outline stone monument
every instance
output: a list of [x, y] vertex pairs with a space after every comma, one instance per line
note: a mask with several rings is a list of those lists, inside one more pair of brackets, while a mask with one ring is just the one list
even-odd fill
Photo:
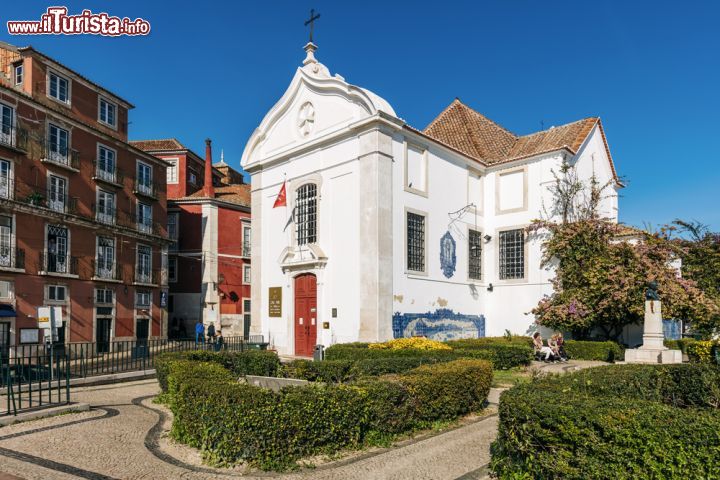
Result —
[[643, 330], [643, 345], [636, 349], [627, 349], [625, 352], [625, 362], [630, 363], [659, 363], [663, 364], [676, 363], [682, 363], [682, 352], [679, 350], [671, 350], [664, 346], [663, 321], [661, 310], [661, 303], [657, 288], [657, 282], [653, 281], [648, 284], [646, 293], [645, 310]]

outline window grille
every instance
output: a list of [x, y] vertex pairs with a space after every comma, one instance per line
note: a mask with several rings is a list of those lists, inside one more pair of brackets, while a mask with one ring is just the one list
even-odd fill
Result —
[[411, 271], [425, 272], [425, 218], [423, 215], [407, 212], [407, 269]]
[[525, 276], [525, 241], [523, 229], [511, 230], [499, 232], [499, 277], [501, 280], [512, 279], [523, 279]]
[[468, 253], [468, 278], [473, 279], [480, 280], [482, 271], [482, 245], [481, 241], [482, 239], [481, 232], [474, 230], [469, 230], [468, 243], [469, 252]]
[[305, 184], [298, 188], [296, 192], [296, 236], [298, 245], [303, 245], [317, 242], [317, 188], [315, 184]]

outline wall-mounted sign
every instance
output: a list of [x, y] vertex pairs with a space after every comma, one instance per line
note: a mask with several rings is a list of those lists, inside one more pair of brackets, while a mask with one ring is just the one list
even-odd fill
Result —
[[269, 317], [282, 317], [282, 287], [269, 287], [269, 296], [268, 313]]
[[330, 322], [323, 322], [322, 327], [323, 325], [323, 329], [329, 329], [330, 327]]
[[36, 328], [20, 328], [20, 344], [35, 344], [39, 343], [40, 337], [40, 329]]

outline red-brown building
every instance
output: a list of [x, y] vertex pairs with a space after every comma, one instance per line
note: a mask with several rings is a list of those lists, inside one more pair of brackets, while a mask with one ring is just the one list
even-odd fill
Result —
[[168, 230], [170, 238], [176, 241], [170, 246], [168, 263], [169, 269], [169, 295], [168, 314], [170, 321], [170, 336], [192, 336], [198, 319], [222, 329], [224, 335], [249, 335], [250, 309], [250, 185], [243, 183], [243, 175], [222, 161], [213, 165], [210, 140], [206, 140], [206, 161], [174, 139], [130, 142], [135, 146], [162, 159], [171, 165], [167, 171], [168, 205]]
[[0, 343], [4, 347], [43, 341], [43, 330], [38, 331], [38, 306], [60, 306], [63, 312], [63, 323], [58, 332], [60, 342], [96, 341], [107, 346], [107, 341], [165, 337], [167, 331], [161, 301], [161, 289], [166, 280], [163, 271], [167, 250], [166, 163], [128, 143], [128, 110], [134, 107], [129, 102], [31, 47], [19, 48], [0, 42]]

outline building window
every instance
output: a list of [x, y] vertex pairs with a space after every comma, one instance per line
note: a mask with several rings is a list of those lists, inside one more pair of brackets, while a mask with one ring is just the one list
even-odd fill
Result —
[[522, 279], [525, 277], [525, 238], [523, 229], [516, 229], [499, 232], [499, 277], [501, 280]]
[[468, 277], [471, 279], [480, 280], [482, 271], [482, 239], [481, 232], [474, 230], [469, 230], [468, 241]]
[[116, 119], [117, 105], [101, 97], [99, 101], [99, 121], [113, 127], [116, 127]]
[[47, 285], [47, 300], [50, 301], [62, 302], [66, 301], [67, 295], [67, 287], [62, 285]]
[[58, 100], [61, 102], [69, 104], [70, 103], [69, 92], [69, 80], [53, 72], [49, 72], [49, 96]]
[[103, 190], [99, 190], [97, 199], [96, 220], [106, 224], [115, 224], [115, 193], [107, 192]]
[[113, 298], [114, 294], [113, 290], [101, 288], [99, 288], [94, 291], [96, 292], [95, 299], [96, 304], [113, 304]]
[[243, 281], [246, 285], [251, 283], [251, 266], [249, 265], [244, 265], [243, 268]]
[[170, 246], [171, 249], [177, 249], [179, 218], [179, 212], [169, 212], [167, 218], [167, 224], [168, 238], [174, 242]]
[[96, 174], [98, 177], [106, 181], [112, 182], [116, 182], [116, 152], [113, 150], [99, 144], [98, 149], [98, 156]]
[[54, 211], [65, 212], [67, 195], [67, 181], [65, 178], [53, 175], [50, 175], [48, 180], [49, 184], [48, 199], [48, 207]]
[[9, 199], [13, 198], [13, 185], [12, 162], [4, 160], [0, 160], [0, 198], [4, 198]]
[[48, 160], [65, 165], [69, 165], [69, 132], [53, 124], [49, 124], [49, 139], [47, 152]]
[[405, 156], [405, 190], [427, 196], [427, 150], [406, 143]]
[[249, 329], [251, 322], [251, 300], [249, 299], [244, 299], [243, 302], [243, 311], [244, 325], [244, 329], [250, 330]]
[[167, 182], [169, 184], [178, 184], [178, 159], [165, 159], [170, 165], [166, 166]]
[[70, 249], [69, 240], [69, 233], [67, 228], [60, 226], [52, 225], [48, 225], [47, 229], [46, 246], [47, 244], [46, 260], [44, 266], [46, 272], [62, 273], [64, 274], [73, 273], [71, 264], [72, 260], [69, 254]]
[[301, 186], [296, 191], [296, 236], [298, 245], [303, 245], [317, 242], [317, 185], [310, 183]]
[[24, 68], [22, 64], [20, 65], [15, 66], [14, 72], [15, 78], [15, 85], [21, 85], [23, 82], [24, 72]]
[[144, 245], [137, 245], [136, 282], [141, 283], [150, 284], [152, 281], [151, 269], [152, 261], [152, 254], [151, 247]]
[[115, 253], [115, 242], [113, 238], [101, 236], [97, 240], [97, 263], [95, 275], [100, 278], [105, 279], [114, 279], [115, 267], [114, 261]]
[[152, 206], [144, 203], [138, 202], [137, 207], [137, 227], [140, 232], [149, 234], [152, 233]]
[[137, 190], [141, 193], [148, 195], [152, 195], [152, 167], [149, 165], [138, 161], [137, 166]]
[[242, 249], [242, 256], [247, 257], [251, 257], [251, 227], [247, 226], [243, 226]]
[[14, 285], [12, 281], [0, 280], [0, 299], [7, 300], [11, 300], [13, 297]]
[[5, 267], [14, 267], [13, 257], [14, 249], [13, 220], [12, 216], [0, 215], [0, 266]]
[[168, 256], [168, 276], [169, 282], [177, 282], [177, 268], [178, 260], [176, 256]]
[[415, 272], [425, 272], [425, 224], [426, 216], [411, 212], [407, 212], [406, 228], [407, 250], [407, 270]]
[[135, 300], [136, 307], [143, 308], [147, 308], [151, 306], [151, 292], [144, 290], [137, 290], [135, 296], [136, 302]]
[[14, 118], [14, 109], [7, 105], [0, 103], [0, 143], [11, 146], [15, 145]]
[[192, 185], [196, 185], [198, 184], [197, 180], [197, 176], [195, 172], [191, 170], [188, 170], [188, 182]]

